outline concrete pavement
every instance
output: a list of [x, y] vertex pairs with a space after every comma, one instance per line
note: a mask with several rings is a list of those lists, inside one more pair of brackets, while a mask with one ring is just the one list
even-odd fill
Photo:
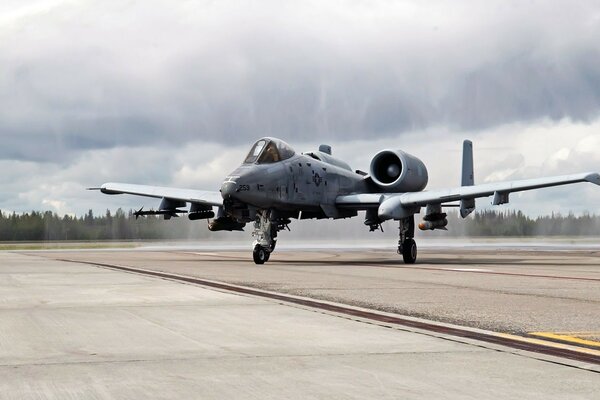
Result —
[[257, 298], [228, 293], [196, 286], [44, 258], [13, 253], [0, 253], [0, 399], [76, 398], [111, 399], [151, 398], [166, 399], [197, 398], [221, 398], [263, 399], [267, 398], [330, 399], [398, 398], [413, 399], [439, 398], [452, 399], [465, 398], [594, 399], [600, 391], [600, 374], [510, 353], [406, 331], [388, 328]]

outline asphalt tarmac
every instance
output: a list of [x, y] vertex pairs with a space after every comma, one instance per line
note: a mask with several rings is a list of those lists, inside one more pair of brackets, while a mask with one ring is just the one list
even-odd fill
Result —
[[576, 346], [593, 354], [599, 347], [600, 253], [596, 250], [527, 251], [480, 249], [433, 249], [422, 251], [417, 266], [405, 266], [395, 254], [382, 250], [299, 250], [275, 252], [267, 265], [255, 266], [248, 251], [204, 249], [149, 250], [0, 253], [0, 398], [303, 398], [447, 398], [535, 398], [594, 399], [600, 391], [599, 367], [469, 340], [401, 327], [393, 327], [281, 301], [91, 265], [97, 263], [178, 274], [366, 308], [517, 335]]

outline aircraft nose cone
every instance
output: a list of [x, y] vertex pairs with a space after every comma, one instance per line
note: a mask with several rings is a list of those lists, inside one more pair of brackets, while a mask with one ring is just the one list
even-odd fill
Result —
[[226, 182], [222, 184], [221, 189], [221, 194], [224, 199], [232, 197], [237, 191], [238, 187], [237, 183], [233, 182]]

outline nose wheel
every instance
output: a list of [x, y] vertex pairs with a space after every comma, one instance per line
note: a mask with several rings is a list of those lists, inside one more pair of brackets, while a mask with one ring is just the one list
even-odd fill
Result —
[[255, 239], [253, 253], [253, 259], [256, 265], [261, 265], [268, 261], [270, 257], [270, 255], [275, 249], [278, 230], [278, 224], [271, 222], [271, 213], [267, 211], [258, 212], [254, 227], [253, 235]]
[[260, 265], [261, 265], [268, 261], [270, 257], [270, 253], [262, 246], [257, 244], [254, 248], [253, 253], [253, 257], [255, 264]]

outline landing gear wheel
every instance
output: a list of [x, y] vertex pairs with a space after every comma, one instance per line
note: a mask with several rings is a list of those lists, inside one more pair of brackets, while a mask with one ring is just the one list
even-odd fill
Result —
[[253, 257], [255, 264], [261, 265], [268, 261], [269, 255], [267, 251], [261, 246], [260, 245], [256, 245], [253, 251]]
[[413, 264], [416, 262], [417, 256], [417, 247], [416, 243], [413, 238], [410, 238], [406, 239], [402, 247], [402, 253], [403, 259], [406, 264]]
[[268, 262], [270, 258], [270, 254], [272, 253], [266, 252], [266, 255], [265, 262]]

